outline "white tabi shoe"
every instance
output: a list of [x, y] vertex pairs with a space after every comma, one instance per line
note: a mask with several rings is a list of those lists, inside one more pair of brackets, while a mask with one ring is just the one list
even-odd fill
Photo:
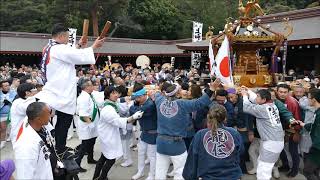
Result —
[[121, 167], [128, 167], [132, 165], [133, 164], [132, 160], [127, 160], [119, 165], [123, 166]]
[[151, 176], [149, 176], [144, 180], [155, 180], [155, 178]]
[[280, 174], [278, 168], [279, 167], [273, 167], [272, 172], [274, 178], [279, 179], [280, 178]]
[[132, 175], [132, 180], [137, 180], [143, 177], [144, 177], [144, 173], [142, 172], [138, 172], [138, 173], [133, 176]]

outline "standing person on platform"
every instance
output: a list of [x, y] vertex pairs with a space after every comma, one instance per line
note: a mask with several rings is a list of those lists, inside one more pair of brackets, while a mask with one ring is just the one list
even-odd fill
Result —
[[[271, 94], [268, 90], [264, 89], [259, 90], [256, 94], [244, 87], [242, 87], [241, 93], [243, 97], [243, 111], [256, 117], [257, 128], [261, 138], [261, 143], [259, 153], [257, 169], [257, 180], [267, 180], [271, 179], [272, 175], [272, 170], [275, 163], [278, 159], [280, 154], [284, 147], [284, 133], [282, 129], [282, 126], [278, 109], [271, 99]], [[258, 103], [254, 105], [252, 102]], [[249, 101], [249, 96], [251, 101]]]
[[210, 88], [205, 89], [205, 93], [199, 98], [193, 100], [177, 99], [176, 94], [179, 90], [179, 85], [172, 84], [166, 88], [164, 97], [159, 91], [154, 95], [155, 103], [157, 108], [157, 112], [158, 126], [157, 128], [158, 134], [156, 142], [157, 143], [156, 164], [156, 172], [155, 179], [160, 180], [166, 179], [166, 175], [170, 164], [170, 159], [173, 163], [173, 169], [174, 179], [183, 179], [182, 174], [184, 165], [186, 161], [187, 155], [186, 146], [183, 138], [187, 136], [187, 128], [190, 123], [191, 119], [189, 117], [191, 112], [197, 111], [209, 105], [211, 102], [210, 98], [220, 83], [217, 79], [215, 82], [210, 84]]
[[224, 106], [216, 104], [211, 107], [208, 113], [207, 118], [207, 124], [208, 128], [198, 131], [194, 137], [189, 149], [188, 156], [183, 172], [183, 177], [187, 180], [203, 179], [214, 180], [212, 179], [219, 180], [226, 180], [224, 179], [233, 180], [238, 180], [242, 176], [240, 165], [240, 155], [244, 149], [241, 137], [239, 133], [234, 128], [228, 127], [224, 125], [227, 118], [227, 112]]
[[138, 144], [138, 172], [131, 179], [135, 180], [139, 179], [144, 176], [145, 160], [146, 154], [150, 162], [150, 167], [149, 174], [146, 180], [154, 180], [155, 176], [156, 154], [156, 149], [157, 127], [157, 113], [155, 104], [147, 95], [146, 89], [145, 89], [143, 84], [139, 83], [135, 83], [133, 90], [133, 96], [135, 99], [134, 105], [130, 107], [130, 113], [131, 115], [139, 111], [143, 111], [144, 113], [142, 117], [138, 120], [141, 128], [141, 133], [140, 140]]
[[67, 28], [61, 24], [55, 24], [52, 30], [52, 39], [50, 39], [48, 44], [44, 49], [41, 64], [41, 69], [43, 76], [43, 80], [45, 84], [42, 91], [37, 94], [37, 98], [47, 103], [48, 105], [56, 110], [57, 120], [55, 127], [55, 135], [57, 151], [60, 153], [64, 151], [66, 145], [67, 133], [72, 121], [74, 115], [76, 111], [77, 79], [75, 65], [88, 64], [95, 64], [94, 50], [102, 46], [105, 39], [99, 39], [98, 37], [91, 47], [79, 49], [86, 46], [87, 42], [80, 39], [78, 46], [78, 48], [73, 48], [67, 45], [69, 36], [68, 28]]
[[[93, 90], [93, 86], [91, 81], [88, 79], [84, 79], [81, 85], [82, 92], [77, 99], [77, 112], [79, 116], [77, 129], [79, 138], [82, 141], [79, 147], [79, 151], [77, 152], [77, 156], [75, 160], [80, 167], [82, 158], [84, 157], [85, 153], [88, 153], [88, 157], [87, 160], [88, 164], [97, 164], [93, 157], [94, 152], [93, 151], [97, 136], [97, 123], [100, 117], [100, 112], [97, 104], [92, 94]], [[80, 168], [80, 172], [86, 172], [86, 169]]]
[[306, 123], [306, 124], [301, 121], [299, 122], [300, 126], [304, 127], [304, 129], [310, 132], [311, 139], [312, 141], [312, 145], [309, 152], [306, 156], [304, 163], [304, 167], [303, 174], [306, 176], [307, 180], [316, 180], [320, 179], [319, 175], [320, 167], [320, 89], [314, 89], [310, 90], [308, 97], [309, 95], [310, 106], [315, 107], [316, 109], [315, 115], [315, 119], [313, 123]]
[[93, 180], [103, 180], [108, 179], [107, 176], [109, 171], [115, 162], [115, 160], [123, 155], [122, 145], [121, 140], [119, 128], [126, 129], [128, 123], [131, 123], [138, 119], [142, 117], [143, 112], [139, 111], [127, 118], [121, 118], [119, 114], [119, 108], [117, 102], [120, 95], [117, 88], [111, 86], [107, 86], [104, 92], [106, 101], [105, 100], [105, 105], [101, 112], [101, 116], [98, 125], [98, 136], [100, 140], [101, 148], [102, 153], [100, 158], [97, 163], [94, 173]]

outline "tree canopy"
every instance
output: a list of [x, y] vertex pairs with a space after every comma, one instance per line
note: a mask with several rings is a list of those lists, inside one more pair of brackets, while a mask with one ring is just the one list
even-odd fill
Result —
[[[208, 26], [214, 26], [216, 33], [222, 29], [228, 17], [237, 18], [238, 14], [237, 9], [238, 1], [232, 0], [110, 0], [106, 1], [98, 0], [48, 0], [44, 1], [40, 0], [1, 0], [0, 12], [1, 18], [0, 30], [5, 31], [15, 31], [45, 33], [50, 33], [51, 28], [54, 23], [60, 22], [65, 24], [69, 27], [77, 28], [81, 35], [83, 19], [90, 19], [89, 35], [98, 35], [107, 20], [113, 22], [111, 33], [112, 37], [144, 38], [147, 39], [172, 39], [191, 38], [192, 21], [198, 21], [204, 24], [203, 32], [206, 33]], [[315, 0], [260, 0], [260, 4], [267, 14], [287, 11], [309, 7], [319, 6], [319, 2]]]

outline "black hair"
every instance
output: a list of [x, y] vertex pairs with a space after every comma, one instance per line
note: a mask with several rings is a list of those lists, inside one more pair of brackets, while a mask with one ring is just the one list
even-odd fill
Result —
[[287, 90], [290, 91], [290, 86], [286, 84], [280, 84], [278, 85], [277, 86], [277, 90], [278, 92], [279, 88], [289, 89]]
[[22, 83], [24, 84], [20, 84], [17, 88], [17, 93], [20, 98], [25, 99], [26, 93], [27, 92], [29, 91], [30, 93], [31, 90], [36, 88], [35, 85], [34, 85], [30, 83]]
[[44, 108], [44, 107], [48, 106], [44, 103], [42, 102], [34, 102], [32, 103], [27, 107], [26, 114], [28, 118], [28, 120], [33, 120], [41, 115], [42, 112]]
[[183, 90], [187, 90], [188, 92], [189, 88], [189, 84], [187, 83], [182, 83], [181, 86], [182, 91]]
[[60, 34], [60, 33], [67, 32], [68, 30], [67, 26], [66, 28], [62, 23], [58, 23], [54, 25], [51, 32], [52, 36], [54, 37]]
[[22, 83], [26, 83], [27, 80], [32, 78], [31, 77], [30, 75], [25, 75], [21, 77], [20, 80], [21, 85]]
[[162, 91], [166, 91], [166, 90], [171, 84], [165, 81], [162, 85], [160, 91], [161, 89], [161, 93]]
[[220, 89], [216, 91], [216, 96], [223, 96], [227, 97], [228, 93], [227, 91], [223, 89]]
[[269, 90], [265, 89], [261, 89], [257, 91], [257, 94], [259, 94], [261, 98], [262, 99], [266, 99], [266, 101], [270, 101], [271, 99], [271, 94]]
[[36, 84], [36, 88], [41, 88], [45, 85], [42, 84]]
[[118, 92], [122, 95], [119, 97], [123, 97], [127, 96], [128, 91], [126, 87], [122, 85], [119, 86], [115, 88], [117, 88], [117, 92]]
[[314, 88], [312, 89], [310, 89], [309, 93], [312, 100], [314, 98], [319, 104], [320, 102], [320, 89]]
[[2, 87], [4, 83], [9, 83], [10, 86], [10, 82], [7, 80], [2, 80], [4, 81], [0, 81], [0, 87]]
[[110, 98], [110, 94], [113, 92], [118, 92], [119, 94], [119, 91], [116, 87], [112, 86], [107, 86], [104, 91], [104, 99], [109, 99]]
[[136, 92], [144, 88], [144, 84], [140, 83], [138, 83], [136, 82], [133, 87], [133, 92]]

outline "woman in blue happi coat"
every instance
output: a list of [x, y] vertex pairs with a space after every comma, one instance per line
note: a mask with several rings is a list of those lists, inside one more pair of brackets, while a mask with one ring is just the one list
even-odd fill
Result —
[[217, 104], [210, 108], [207, 117], [207, 124], [208, 128], [198, 131], [195, 136], [190, 146], [186, 163], [184, 167], [183, 174], [183, 178], [187, 180], [193, 180], [197, 179], [208, 180], [238, 180], [242, 175], [240, 164], [240, 155], [243, 151], [243, 145], [241, 135], [234, 128], [223, 126], [227, 118], [227, 112], [224, 106]]

